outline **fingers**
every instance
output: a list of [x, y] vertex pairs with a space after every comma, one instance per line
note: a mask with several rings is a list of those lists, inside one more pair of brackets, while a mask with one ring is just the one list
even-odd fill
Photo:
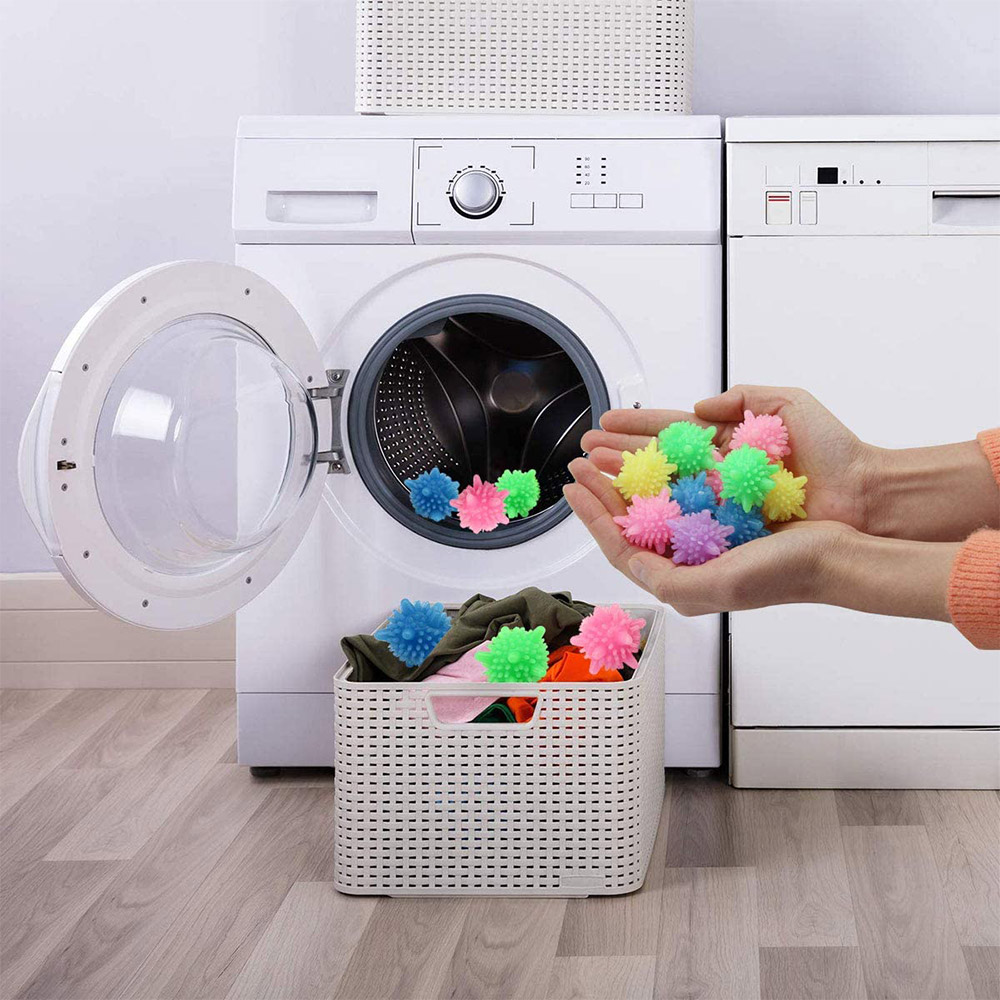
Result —
[[610, 480], [598, 470], [592, 462], [586, 459], [579, 458], [574, 460], [569, 464], [569, 469], [575, 480], [597, 498], [612, 516], [624, 515], [627, 510], [627, 504]]
[[574, 511], [594, 538], [604, 555], [612, 565], [630, 579], [636, 582], [628, 567], [628, 558], [638, 550], [627, 543], [604, 503], [587, 488], [579, 483], [570, 483], [563, 487], [564, 495]]
[[737, 385], [718, 395], [701, 401], [695, 404], [695, 412], [700, 419], [709, 422], [737, 422], [742, 421], [745, 409], [749, 409], [758, 414], [765, 413], [774, 414], [803, 392], [798, 389], [761, 386]]
[[616, 475], [620, 472], [623, 460], [621, 451], [600, 447], [591, 452], [589, 457], [592, 464], [598, 468], [601, 472], [611, 475]]
[[636, 451], [644, 448], [653, 438], [649, 435], [637, 435], [622, 433], [615, 433], [602, 430], [590, 430], [583, 435], [581, 442], [582, 449], [588, 453], [592, 453], [599, 448], [611, 449], [618, 452], [625, 451]]
[[676, 421], [687, 420], [706, 426], [704, 422], [691, 413], [683, 411], [667, 410], [620, 409], [608, 411], [601, 416], [600, 423], [603, 430], [609, 432], [637, 436], [643, 436], [648, 440], [669, 424]]

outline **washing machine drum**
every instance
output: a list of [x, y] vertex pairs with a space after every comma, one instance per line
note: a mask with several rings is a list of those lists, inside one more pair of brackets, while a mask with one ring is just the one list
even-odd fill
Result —
[[[595, 362], [578, 337], [555, 317], [523, 302], [492, 296], [464, 296], [433, 303], [403, 318], [378, 341], [357, 374], [350, 398], [349, 429], [353, 459], [370, 492], [391, 515], [415, 532], [442, 543], [466, 548], [495, 548], [519, 544], [553, 527], [570, 513], [561, 489], [571, 478], [566, 465], [581, 453], [580, 438], [608, 406], [607, 388]], [[492, 532], [477, 534], [459, 527], [457, 516], [438, 523], [417, 516], [410, 504], [405, 481], [436, 467], [466, 487], [475, 475], [494, 482], [504, 470], [536, 470], [541, 488], [540, 502], [532, 513]]]

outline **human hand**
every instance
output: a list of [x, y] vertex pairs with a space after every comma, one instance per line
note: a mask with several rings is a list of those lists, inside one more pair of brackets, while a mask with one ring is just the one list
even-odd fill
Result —
[[772, 526], [774, 534], [743, 544], [700, 566], [675, 565], [672, 560], [629, 544], [612, 518], [626, 511], [626, 504], [609, 479], [590, 461], [579, 457], [569, 465], [575, 481], [563, 487], [566, 498], [611, 563], [626, 576], [684, 616], [743, 610], [788, 603], [823, 603], [879, 614], [949, 620], [946, 597], [950, 572], [960, 544], [900, 540], [868, 536], [840, 521], [801, 521]]
[[620, 470], [623, 450], [633, 451], [646, 445], [663, 427], [679, 419], [717, 427], [716, 444], [724, 450], [747, 408], [757, 414], [777, 414], [787, 426], [792, 453], [788, 466], [798, 475], [808, 476], [807, 507], [811, 519], [818, 521], [836, 521], [866, 532], [875, 514], [872, 485], [876, 478], [876, 450], [865, 444], [810, 394], [802, 389], [749, 386], [735, 386], [724, 393], [696, 404], [694, 414], [671, 410], [611, 410], [601, 417], [601, 429], [586, 432], [581, 444], [598, 470], [614, 475]]
[[669, 558], [629, 544], [613, 518], [626, 512], [626, 504], [610, 481], [590, 460], [579, 458], [569, 465], [575, 481], [563, 488], [570, 505], [598, 543], [607, 559], [623, 574], [685, 616], [756, 608], [770, 605], [821, 600], [828, 567], [846, 536], [858, 534], [853, 528], [837, 521], [804, 521], [774, 526], [774, 535], [741, 545], [700, 566], [678, 566]]

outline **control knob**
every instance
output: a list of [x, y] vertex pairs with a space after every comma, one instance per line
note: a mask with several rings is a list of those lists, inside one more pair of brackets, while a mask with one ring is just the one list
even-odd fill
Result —
[[499, 182], [495, 175], [484, 169], [470, 168], [460, 173], [453, 181], [450, 192], [450, 200], [455, 210], [464, 217], [475, 219], [486, 217], [493, 213], [500, 205], [502, 194]]

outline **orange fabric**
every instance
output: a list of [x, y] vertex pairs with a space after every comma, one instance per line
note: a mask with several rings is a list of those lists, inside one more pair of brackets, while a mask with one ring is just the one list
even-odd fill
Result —
[[[1000, 531], [980, 530], [970, 536], [958, 553], [949, 579], [948, 596], [948, 609], [954, 624], [971, 643], [982, 649], [1000, 649]], [[977, 439], [989, 462], [994, 477], [1000, 487], [1000, 427], [978, 433]]]
[[[602, 670], [595, 674], [590, 673], [591, 661], [574, 646], [563, 646], [552, 652], [549, 657], [550, 667], [540, 682], [620, 682], [623, 678], [618, 670]], [[537, 699], [526, 697], [513, 697], [508, 699], [508, 706], [519, 723], [528, 722], [532, 717]]]

